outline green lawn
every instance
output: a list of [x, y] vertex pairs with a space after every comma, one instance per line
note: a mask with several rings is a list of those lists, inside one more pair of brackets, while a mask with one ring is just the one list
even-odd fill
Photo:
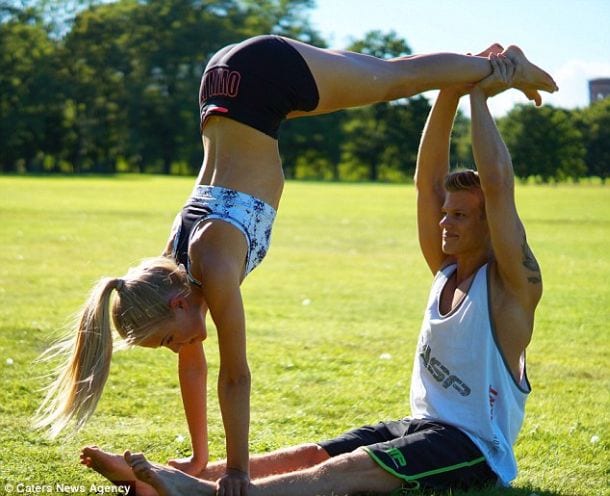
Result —
[[[299, 183], [287, 183], [268, 258], [242, 285], [248, 318], [249, 355], [253, 378], [251, 443], [253, 452], [330, 437], [357, 425], [407, 415], [409, 380], [417, 335], [431, 279], [417, 246], [413, 186]], [[31, 417], [41, 398], [49, 366], [32, 363], [83, 302], [91, 285], [102, 275], [120, 275], [141, 258], [161, 253], [173, 218], [191, 190], [192, 178], [122, 176], [117, 178], [28, 178], [0, 177], [0, 380], [0, 495], [6, 484], [46, 485], [65, 484], [105, 484], [104, 479], [78, 465], [79, 447], [93, 443], [110, 450], [142, 450], [158, 461], [190, 453], [177, 382], [175, 355], [168, 350], [130, 350], [116, 354], [103, 398], [91, 422], [77, 435], [50, 441], [30, 429]], [[537, 315], [536, 331], [528, 353], [528, 372], [533, 388], [523, 429], [516, 450], [521, 472], [512, 489], [469, 493], [518, 496], [609, 496], [610, 444], [610, 249], [610, 188], [590, 185], [526, 186], [517, 189], [518, 203], [531, 245], [543, 269], [545, 293]], [[212, 328], [206, 345], [211, 368], [210, 415], [211, 457], [223, 458], [223, 434], [214, 388], [218, 360], [215, 333]]]

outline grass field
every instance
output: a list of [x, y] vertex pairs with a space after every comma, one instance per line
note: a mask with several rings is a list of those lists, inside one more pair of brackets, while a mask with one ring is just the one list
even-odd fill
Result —
[[[407, 415], [409, 379], [417, 336], [431, 278], [417, 247], [413, 187], [391, 185], [288, 183], [274, 230], [272, 248], [266, 260], [242, 285], [248, 318], [249, 359], [253, 375], [251, 443], [253, 453], [332, 436], [357, 425]], [[0, 177], [0, 421], [0, 495], [9, 489], [50, 486], [53, 494], [65, 494], [55, 484], [104, 485], [106, 480], [78, 465], [79, 447], [94, 443], [111, 451], [142, 450], [158, 461], [189, 453], [188, 436], [183, 416], [176, 374], [176, 357], [168, 350], [135, 349], [116, 354], [104, 395], [91, 422], [77, 435], [50, 441], [30, 428], [48, 366], [32, 363], [83, 302], [91, 285], [102, 275], [122, 275], [130, 264], [161, 251], [174, 216], [191, 190], [192, 179], [126, 176], [115, 178], [28, 178]], [[537, 314], [537, 325], [528, 354], [528, 374], [533, 387], [524, 426], [516, 448], [521, 472], [512, 489], [468, 493], [473, 495], [546, 496], [610, 496], [610, 332], [610, 188], [589, 185], [519, 186], [518, 203], [531, 245], [543, 269], [545, 294]], [[223, 458], [224, 441], [214, 387], [218, 361], [215, 333], [211, 327], [207, 348], [211, 371], [210, 412], [211, 458]]]

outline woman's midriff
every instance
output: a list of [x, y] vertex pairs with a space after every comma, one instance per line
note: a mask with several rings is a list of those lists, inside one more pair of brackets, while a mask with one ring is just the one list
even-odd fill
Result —
[[227, 118], [213, 116], [207, 121], [203, 131], [204, 160], [196, 183], [220, 186], [249, 194], [264, 201], [277, 209], [284, 185], [284, 178], [277, 140], [270, 137], [252, 128]]

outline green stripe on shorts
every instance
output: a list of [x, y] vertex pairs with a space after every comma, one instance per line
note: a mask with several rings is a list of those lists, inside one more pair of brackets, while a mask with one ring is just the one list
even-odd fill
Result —
[[388, 466], [380, 459], [367, 447], [362, 447], [372, 459], [383, 469], [400, 479], [409, 482], [419, 479], [444, 473], [475, 465], [486, 461], [485, 457], [480, 457], [473, 460], [445, 467], [432, 470], [409, 476], [407, 475], [401, 474]]

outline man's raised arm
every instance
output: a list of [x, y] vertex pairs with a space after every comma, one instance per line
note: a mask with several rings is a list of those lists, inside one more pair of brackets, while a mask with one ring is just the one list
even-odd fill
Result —
[[[437, 272], [447, 260], [447, 256], [442, 252], [441, 243], [441, 231], [439, 224], [441, 217], [441, 209], [445, 199], [444, 180], [449, 170], [450, 142], [453, 124], [460, 98], [469, 91], [470, 86], [454, 86], [441, 90], [428, 117], [419, 146], [416, 170], [414, 178], [417, 194], [417, 217], [419, 242], [422, 253], [433, 274]], [[500, 53], [504, 48], [498, 44], [493, 44], [476, 55], [483, 56]]]
[[471, 90], [470, 97], [472, 129], [472, 148], [485, 200], [486, 215], [499, 276], [503, 284], [521, 303], [524, 309], [533, 310], [541, 297], [542, 287], [540, 270], [537, 262], [526, 241], [525, 230], [517, 213], [514, 196], [514, 175], [511, 157], [490, 113], [487, 104], [488, 95], [494, 94], [510, 86], [515, 67], [508, 60], [501, 57], [492, 56], [493, 74]]
[[420, 247], [428, 265], [433, 273], [438, 272], [446, 257], [441, 250], [441, 230], [439, 226], [441, 211], [445, 196], [443, 181], [449, 170], [450, 137], [457, 108], [462, 92], [457, 88], [448, 88], [440, 92], [429, 114], [423, 133], [418, 152], [416, 170], [414, 178], [417, 194], [417, 212], [418, 232]]

